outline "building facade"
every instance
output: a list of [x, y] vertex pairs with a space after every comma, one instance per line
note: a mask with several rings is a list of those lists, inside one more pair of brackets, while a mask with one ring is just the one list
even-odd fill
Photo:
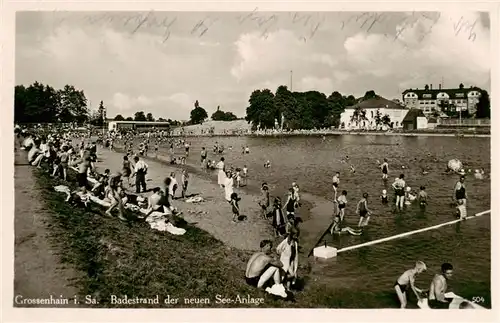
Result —
[[[375, 129], [381, 126], [376, 124], [377, 111], [382, 116], [386, 115], [390, 118], [390, 122], [393, 128], [403, 128], [403, 119], [404, 119], [409, 110], [401, 104], [378, 96], [378, 97], [366, 100], [363, 101], [353, 106], [346, 108], [340, 117], [340, 127], [344, 129]], [[355, 118], [355, 111], [363, 111], [364, 118]]]
[[471, 115], [475, 114], [476, 110], [476, 105], [480, 98], [482, 89], [472, 86], [466, 89], [463, 84], [460, 84], [458, 88], [450, 89], [442, 89], [441, 84], [438, 85], [438, 89], [433, 89], [433, 84], [429, 85], [425, 85], [424, 89], [407, 89], [402, 94], [403, 103], [409, 108], [417, 108], [421, 110], [427, 115], [432, 114], [436, 111], [442, 111], [442, 109], [452, 112], [462, 112], [467, 111]]

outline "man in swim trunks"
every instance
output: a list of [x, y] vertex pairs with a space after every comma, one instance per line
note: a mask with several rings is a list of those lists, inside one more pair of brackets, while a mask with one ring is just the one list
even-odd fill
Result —
[[405, 190], [406, 184], [404, 180], [404, 174], [400, 174], [399, 179], [398, 177], [392, 185], [396, 196], [396, 208], [400, 209], [401, 211], [404, 207], [405, 195]]
[[394, 286], [396, 292], [401, 304], [401, 308], [406, 308], [407, 302], [407, 293], [406, 293], [409, 288], [413, 291], [419, 301], [421, 299], [420, 294], [423, 291], [414, 286], [416, 275], [420, 274], [427, 269], [425, 263], [421, 261], [417, 261], [415, 267], [411, 269], [405, 271], [397, 280]]
[[443, 263], [441, 267], [441, 273], [435, 275], [431, 283], [429, 290], [429, 294], [428, 303], [430, 308], [435, 309], [448, 309], [450, 304], [451, 300], [446, 298], [445, 295], [447, 288], [447, 281], [452, 277], [453, 273], [453, 266], [448, 263]]
[[272, 276], [275, 284], [281, 284], [281, 269], [284, 265], [280, 261], [271, 257], [272, 243], [270, 240], [263, 240], [260, 244], [261, 251], [257, 252], [253, 255], [252, 255], [247, 264], [245, 275], [245, 279], [248, 284], [255, 287], [260, 288], [264, 287], [265, 284]]

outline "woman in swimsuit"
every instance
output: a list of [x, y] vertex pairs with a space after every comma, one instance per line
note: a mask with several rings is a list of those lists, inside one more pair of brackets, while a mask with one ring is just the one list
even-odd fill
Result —
[[288, 198], [286, 204], [285, 204], [287, 215], [290, 214], [294, 214], [295, 212], [296, 202], [296, 198], [295, 193], [293, 188], [291, 188], [289, 189]]
[[413, 291], [419, 301], [421, 298], [420, 293], [422, 293], [422, 290], [414, 286], [416, 276], [426, 270], [426, 266], [424, 262], [420, 261], [417, 261], [415, 267], [411, 269], [405, 271], [396, 281], [394, 285], [395, 290], [397, 294], [401, 304], [401, 308], [406, 308], [407, 302], [407, 293], [406, 293], [409, 288]]
[[360, 218], [358, 225], [358, 227], [366, 226], [368, 223], [370, 218], [371, 212], [367, 207], [367, 203], [368, 193], [363, 193], [363, 198], [358, 202], [357, 207], [357, 213], [359, 214]]

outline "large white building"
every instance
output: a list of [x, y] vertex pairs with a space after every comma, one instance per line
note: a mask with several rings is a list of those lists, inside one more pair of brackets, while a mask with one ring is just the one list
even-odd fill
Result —
[[[403, 119], [404, 119], [409, 110], [405, 107], [397, 102], [391, 101], [379, 96], [375, 98], [364, 100], [353, 106], [347, 107], [340, 117], [340, 127], [346, 129], [376, 129], [377, 127], [375, 120], [378, 111], [382, 117], [383, 116], [388, 115], [393, 128], [403, 128]], [[364, 111], [364, 118], [352, 118], [356, 110], [360, 111]]]
[[446, 104], [446, 109], [453, 112], [460, 111], [468, 111], [472, 116], [476, 111], [476, 105], [481, 95], [481, 89], [473, 86], [466, 88], [461, 83], [458, 88], [452, 89], [442, 89], [440, 83], [437, 89], [433, 89], [432, 83], [429, 85], [425, 85], [424, 89], [407, 89], [402, 94], [404, 104], [409, 108], [417, 108], [423, 111], [426, 115], [441, 111], [441, 102]]

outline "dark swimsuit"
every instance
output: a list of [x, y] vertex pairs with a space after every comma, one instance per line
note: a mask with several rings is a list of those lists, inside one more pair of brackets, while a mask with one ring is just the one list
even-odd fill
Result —
[[257, 276], [250, 278], [245, 276], [246, 283], [252, 286], [257, 287], [261, 276], [263, 274], [272, 266], [271, 264], [267, 264], [261, 272], [261, 274]]
[[401, 291], [403, 294], [406, 293], [407, 289], [408, 289], [408, 285], [402, 285], [397, 282], [399, 281], [396, 281], [394, 285], [394, 287], [399, 286]]
[[385, 174], [387, 174], [387, 167], [384, 165], [382, 169], [382, 173]]
[[467, 198], [465, 196], [465, 187], [462, 185], [460, 189], [455, 191], [455, 195], [457, 200], [463, 199]]
[[442, 302], [438, 300], [434, 299], [432, 300], [428, 300], [428, 304], [431, 309], [449, 309], [450, 304], [452, 300], [453, 299], [446, 298], [446, 302]]

